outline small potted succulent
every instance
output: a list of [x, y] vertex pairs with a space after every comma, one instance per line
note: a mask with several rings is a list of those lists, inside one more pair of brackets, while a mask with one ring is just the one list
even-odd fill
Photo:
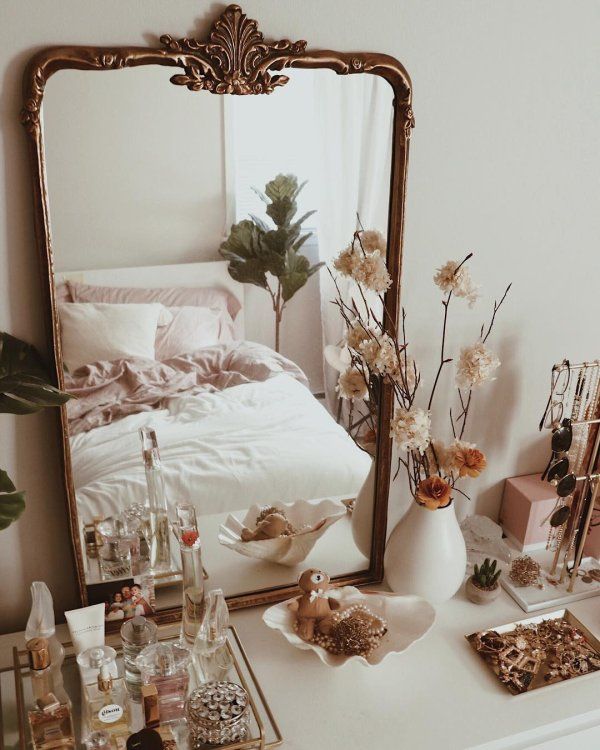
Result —
[[496, 599], [500, 591], [499, 579], [501, 572], [497, 567], [497, 560], [491, 562], [489, 558], [486, 558], [480, 568], [476, 563], [473, 575], [467, 580], [465, 592], [468, 598], [471, 602], [478, 604], [484, 604], [489, 603]]

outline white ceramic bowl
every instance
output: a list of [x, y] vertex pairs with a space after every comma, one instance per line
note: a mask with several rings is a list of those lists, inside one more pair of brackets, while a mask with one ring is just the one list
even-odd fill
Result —
[[263, 620], [268, 627], [280, 631], [295, 648], [314, 651], [323, 663], [335, 668], [354, 660], [368, 666], [375, 666], [392, 654], [397, 654], [407, 650], [412, 644], [424, 637], [431, 628], [435, 620], [435, 610], [431, 604], [424, 599], [411, 595], [398, 595], [381, 592], [364, 592], [352, 586], [340, 587], [329, 592], [331, 597], [337, 599], [345, 606], [357, 603], [365, 604], [373, 613], [385, 619], [388, 627], [387, 633], [382, 638], [379, 647], [367, 657], [334, 655], [321, 647], [303, 640], [297, 635], [293, 628], [295, 616], [287, 607], [290, 600], [274, 605], [264, 612]]
[[264, 506], [254, 505], [250, 508], [241, 522], [234, 516], [229, 514], [224, 524], [220, 526], [218, 538], [220, 543], [247, 557], [266, 560], [286, 566], [294, 566], [304, 561], [316, 543], [325, 533], [330, 526], [346, 514], [346, 507], [340, 502], [328, 499], [317, 501], [298, 501], [292, 504], [277, 504], [279, 508], [285, 511], [286, 518], [296, 528], [307, 526], [312, 527], [322, 521], [324, 522], [317, 530], [292, 536], [265, 540], [244, 542], [241, 538], [241, 532], [244, 527], [255, 529], [257, 518]]

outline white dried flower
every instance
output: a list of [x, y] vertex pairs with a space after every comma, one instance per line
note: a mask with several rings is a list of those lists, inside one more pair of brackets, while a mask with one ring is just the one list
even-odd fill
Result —
[[386, 333], [370, 338], [362, 344], [359, 351], [370, 370], [380, 375], [395, 372], [398, 366], [398, 362], [395, 345], [393, 339]]
[[359, 247], [358, 248], [352, 243], [345, 248], [333, 262], [334, 268], [343, 275], [353, 277], [358, 267], [360, 266], [363, 254]]
[[440, 440], [434, 439], [436, 440], [431, 440], [426, 452], [430, 467], [431, 473], [438, 473], [443, 476], [450, 474], [448, 467], [448, 447]]
[[336, 388], [341, 398], [350, 400], [359, 399], [368, 399], [368, 391], [367, 382], [363, 371], [353, 366], [341, 373], [338, 380], [338, 384]]
[[415, 408], [407, 410], [398, 406], [391, 421], [390, 434], [400, 450], [405, 451], [416, 450], [423, 454], [427, 448], [430, 442], [430, 433], [431, 421], [429, 412], [419, 408]]
[[387, 244], [384, 236], [379, 230], [364, 230], [359, 233], [361, 246], [366, 253], [372, 253], [379, 250], [382, 254], [385, 254], [387, 249]]
[[396, 362], [396, 366], [388, 371], [389, 376], [401, 387], [409, 392], [413, 391], [415, 387], [418, 374], [418, 370], [414, 358], [407, 354], [400, 352], [399, 362]]
[[378, 249], [372, 253], [366, 255], [362, 257], [359, 264], [352, 273], [353, 279], [368, 289], [377, 293], [383, 293], [391, 286], [392, 280], [390, 276], [384, 258]]
[[356, 318], [347, 328], [345, 336], [346, 343], [348, 347], [358, 352], [360, 351], [362, 345], [376, 335], [369, 326], [365, 326], [360, 319]]
[[436, 285], [445, 293], [453, 292], [456, 297], [466, 298], [471, 309], [479, 296], [478, 291], [478, 287], [474, 285], [469, 270], [465, 264], [460, 265], [458, 261], [450, 260], [446, 264], [439, 268], [433, 278]]
[[491, 350], [486, 347], [482, 342], [478, 342], [473, 345], [462, 349], [457, 369], [456, 382], [459, 387], [470, 387], [478, 386], [492, 379], [492, 373], [501, 365], [500, 361]]

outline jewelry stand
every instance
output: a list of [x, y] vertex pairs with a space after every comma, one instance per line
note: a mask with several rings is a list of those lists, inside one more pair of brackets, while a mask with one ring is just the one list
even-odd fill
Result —
[[[542, 609], [549, 606], [563, 604], [600, 594], [600, 562], [592, 557], [584, 558], [583, 551], [594, 513], [596, 502], [600, 497], [600, 360], [573, 365], [564, 362], [553, 367], [551, 390], [547, 411], [551, 417], [548, 429], [556, 428], [565, 417], [570, 418], [573, 431], [573, 438], [569, 454], [569, 466], [576, 478], [576, 488], [572, 495], [564, 499], [559, 498], [556, 510], [563, 504], [571, 510], [567, 519], [560, 527], [551, 527], [545, 552], [531, 554], [541, 568], [540, 579], [544, 589], [518, 586], [507, 576], [503, 576], [502, 585], [526, 612]], [[567, 381], [563, 389], [559, 388], [560, 378]]]

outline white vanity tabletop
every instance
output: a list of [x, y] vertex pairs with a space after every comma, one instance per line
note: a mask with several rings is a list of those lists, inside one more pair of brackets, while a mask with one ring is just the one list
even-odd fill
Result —
[[[437, 607], [437, 620], [431, 632], [402, 655], [394, 656], [375, 668], [352, 663], [338, 669], [328, 668], [312, 653], [294, 649], [279, 633], [268, 629], [261, 621], [264, 606], [232, 613], [231, 617], [285, 739], [283, 747], [298, 750], [388, 750], [514, 750], [534, 747], [546, 750], [588, 750], [600, 748], [600, 673], [514, 697], [504, 689], [466, 642], [464, 634], [528, 617], [503, 591], [493, 604], [481, 607], [467, 602], [462, 589], [453, 600]], [[596, 636], [600, 637], [600, 599], [594, 598], [574, 603], [570, 609]], [[22, 633], [0, 636], [0, 666], [10, 665], [12, 645], [24, 646]], [[6, 749], [16, 746], [11, 737], [10, 707], [4, 694]], [[65, 625], [58, 630], [61, 640], [69, 640]]]

